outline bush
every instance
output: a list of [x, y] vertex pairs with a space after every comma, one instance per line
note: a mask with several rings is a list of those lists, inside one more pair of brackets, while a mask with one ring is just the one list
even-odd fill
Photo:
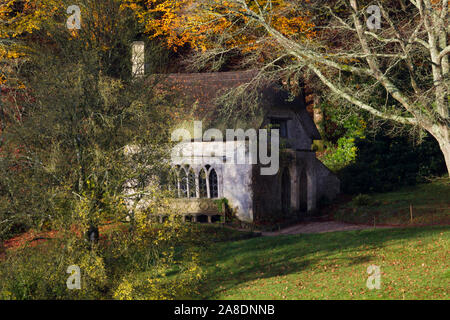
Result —
[[355, 139], [353, 138], [343, 137], [338, 139], [338, 143], [337, 147], [332, 147], [327, 149], [332, 151], [327, 153], [321, 159], [324, 164], [331, 170], [335, 172], [341, 169], [355, 160], [357, 153], [357, 148], [355, 145]]
[[415, 146], [409, 141], [408, 137], [404, 137], [391, 138], [385, 135], [379, 134], [374, 139], [360, 139], [355, 142], [358, 149], [358, 153], [355, 161], [338, 172], [344, 192], [349, 194], [353, 194], [377, 192], [389, 192], [407, 185], [413, 185], [425, 181], [427, 177], [445, 174], [446, 168], [443, 156], [437, 143], [433, 138], [429, 137], [425, 138], [421, 144]]
[[[49, 240], [36, 246], [30, 246], [8, 250], [5, 258], [0, 264], [0, 299], [25, 300], [36, 299], [187, 299], [197, 294], [197, 287], [204, 274], [198, 264], [204, 243], [198, 239], [192, 239], [186, 228], [173, 220], [157, 225], [151, 225], [143, 230], [139, 225], [133, 230], [116, 230], [107, 234], [103, 234], [98, 244], [90, 244], [81, 237], [62, 234], [56, 239]], [[81, 273], [81, 290], [68, 290], [67, 285], [68, 275], [67, 268], [72, 265], [79, 266]], [[211, 239], [205, 235], [205, 241]]]
[[[33, 299], [101, 299], [106, 289], [106, 277], [103, 259], [92, 251], [86, 250], [82, 242], [74, 243], [67, 245], [58, 240], [53, 240], [36, 247], [26, 247], [8, 253], [6, 260], [0, 264], [0, 299], [24, 300]], [[77, 265], [82, 269], [81, 280], [81, 290], [69, 290], [66, 283], [69, 276], [66, 269], [72, 265]]]
[[353, 198], [352, 203], [354, 205], [358, 207], [367, 206], [371, 204], [372, 202], [372, 200], [370, 196], [365, 194], [360, 194]]

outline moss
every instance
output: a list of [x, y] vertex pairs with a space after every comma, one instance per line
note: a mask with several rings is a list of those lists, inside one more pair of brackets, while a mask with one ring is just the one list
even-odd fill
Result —
[[217, 199], [213, 201], [216, 203], [219, 212], [222, 214], [225, 212], [226, 208], [229, 208], [229, 204], [228, 199], [224, 198], [220, 198], [222, 199]]

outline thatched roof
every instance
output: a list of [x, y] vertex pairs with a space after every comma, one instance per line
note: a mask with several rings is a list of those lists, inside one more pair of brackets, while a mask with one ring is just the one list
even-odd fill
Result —
[[[250, 82], [257, 76], [258, 71], [234, 71], [230, 72], [194, 73], [183, 73], [163, 75], [161, 81], [167, 90], [173, 91], [183, 102], [186, 109], [186, 122], [187, 127], [193, 120], [202, 120], [206, 126], [213, 126], [221, 129], [227, 125], [220, 125], [219, 112], [221, 106], [216, 103], [217, 98], [228, 90], [235, 88]], [[260, 113], [251, 119], [240, 119], [233, 126], [245, 129], [251, 127], [260, 127], [265, 117], [271, 108], [278, 108], [289, 109], [295, 112], [309, 136], [314, 139], [321, 139], [320, 135], [311, 117], [307, 111], [305, 105], [305, 100], [303, 96], [299, 96], [292, 99], [288, 92], [277, 85], [273, 83], [267, 83], [260, 89], [262, 94], [262, 100], [265, 106], [260, 106]]]

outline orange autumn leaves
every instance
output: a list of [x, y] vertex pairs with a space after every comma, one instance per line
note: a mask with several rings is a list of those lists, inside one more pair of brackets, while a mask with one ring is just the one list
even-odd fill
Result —
[[[244, 6], [257, 13], [264, 10], [264, 18], [277, 30], [288, 37], [298, 37], [311, 38], [315, 36], [314, 26], [311, 22], [311, 14], [306, 11], [299, 10], [299, 4], [308, 2], [309, 0], [292, 1], [288, 0], [166, 0], [116, 0], [122, 10], [129, 8], [135, 13], [138, 20], [144, 27], [144, 31], [152, 38], [159, 38], [164, 40], [168, 47], [175, 50], [187, 44], [198, 50], [205, 50], [215, 46], [219, 37], [227, 35], [222, 44], [228, 47], [238, 47], [246, 51], [251, 51], [259, 48], [257, 41], [265, 31], [259, 26], [252, 24], [245, 12]], [[0, 24], [0, 38], [13, 38], [39, 30], [45, 23], [59, 14], [65, 14], [67, 3], [62, 0], [8, 0], [0, 5], [0, 19], [6, 23]], [[5, 51], [5, 47], [0, 46], [4, 52], [0, 52], [3, 58], [17, 58], [19, 50]], [[107, 15], [108, 9], [98, 14], [106, 16], [92, 19], [103, 26], [108, 19]], [[91, 7], [90, 14], [95, 14], [95, 9]], [[97, 9], [103, 9], [100, 4]]]
[[243, 1], [199, 0], [147, 0], [143, 2], [139, 0], [124, 0], [122, 6], [130, 8], [135, 12], [139, 21], [144, 24], [146, 33], [152, 38], [162, 38], [170, 49], [176, 50], [187, 44], [198, 50], [204, 50], [217, 46], [217, 39], [221, 38], [222, 44], [229, 48], [239, 47], [244, 51], [250, 51], [260, 49], [257, 41], [264, 33], [263, 28], [249, 19], [247, 10], [251, 10], [257, 13], [263, 12], [264, 18], [278, 31], [286, 36], [309, 39], [315, 37], [314, 27], [310, 18], [311, 14], [307, 11], [299, 11], [298, 4], [303, 1], [271, 0], [247, 0]]

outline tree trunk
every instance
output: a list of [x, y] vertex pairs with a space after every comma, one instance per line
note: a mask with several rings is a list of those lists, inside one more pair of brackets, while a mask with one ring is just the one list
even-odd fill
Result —
[[447, 173], [448, 173], [450, 177], [450, 131], [449, 127], [446, 124], [440, 125], [433, 127], [437, 130], [432, 130], [435, 132], [429, 131], [435, 138], [439, 144], [441, 150], [444, 156], [445, 161], [447, 169]]
[[438, 141], [442, 152], [444, 155], [445, 161], [447, 168], [447, 172], [449, 175], [450, 177], [450, 142], [448, 138], [446, 141]]
[[317, 95], [315, 95], [313, 101], [313, 110], [314, 122], [319, 132], [323, 139], [314, 141], [314, 143], [317, 147], [319, 152], [324, 150], [324, 143], [323, 141], [325, 133], [324, 126], [324, 114], [320, 104], [320, 97]]

